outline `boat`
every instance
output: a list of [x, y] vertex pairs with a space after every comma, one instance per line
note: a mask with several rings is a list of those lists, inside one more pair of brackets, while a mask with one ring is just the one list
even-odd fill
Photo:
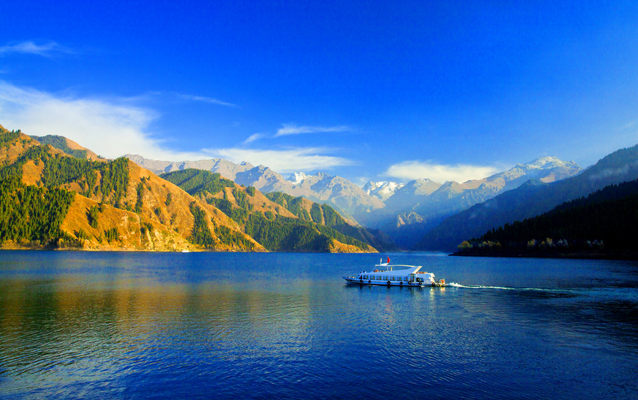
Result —
[[388, 257], [388, 261], [384, 263], [381, 261], [376, 265], [372, 271], [363, 271], [357, 276], [344, 276], [345, 281], [351, 284], [411, 287], [434, 286], [445, 286], [445, 279], [435, 280], [434, 274], [429, 272], [421, 271], [422, 266], [404, 265], [397, 264], [391, 265]]

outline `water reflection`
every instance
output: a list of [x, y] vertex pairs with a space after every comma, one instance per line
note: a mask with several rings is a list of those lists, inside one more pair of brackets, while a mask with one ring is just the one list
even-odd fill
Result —
[[[94, 397], [333, 397], [412, 398], [417, 394], [408, 389], [395, 390], [409, 376], [429, 397], [494, 398], [500, 397], [603, 398], [607, 393], [638, 394], [633, 377], [638, 358], [635, 286], [625, 270], [612, 271], [615, 288], [599, 287], [592, 289], [583, 277], [609, 275], [610, 271], [579, 271], [576, 264], [566, 264], [576, 278], [570, 282], [564, 271], [536, 277], [546, 264], [532, 270], [525, 263], [514, 280], [500, 279], [499, 284], [562, 279], [542, 290], [493, 290], [487, 289], [374, 287], [342, 284], [342, 264], [362, 270], [367, 259], [332, 255], [214, 255], [178, 256], [53, 254], [51, 261], [40, 255], [10, 263], [0, 260], [0, 383], [2, 394], [19, 396]], [[436, 256], [437, 268], [467, 283], [477, 283], [508, 268], [501, 260], [472, 276], [471, 265], [455, 265], [460, 261]], [[367, 376], [384, 376], [383, 382], [372, 385], [352, 385]], [[586, 388], [577, 383], [585, 380], [596, 383]]]

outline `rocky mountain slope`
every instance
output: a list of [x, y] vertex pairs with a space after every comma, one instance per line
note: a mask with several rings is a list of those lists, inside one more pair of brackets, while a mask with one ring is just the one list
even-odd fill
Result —
[[304, 197], [312, 201], [329, 204], [350, 221], [387, 234], [402, 248], [410, 248], [426, 233], [435, 227], [447, 217], [492, 198], [500, 193], [516, 188], [529, 179], [538, 179], [543, 182], [553, 182], [580, 173], [580, 167], [572, 162], [565, 162], [553, 157], [543, 157], [526, 164], [519, 164], [507, 171], [479, 180], [471, 180], [463, 183], [447, 182], [440, 184], [427, 179], [414, 180], [403, 185], [392, 182], [370, 182], [362, 189], [343, 178], [322, 173], [310, 176], [303, 173], [294, 173], [287, 179], [265, 166], [254, 166], [248, 163], [236, 164], [220, 159], [176, 163], [148, 160], [142, 157], [129, 155], [128, 157], [141, 165], [163, 171], [182, 170], [186, 168], [197, 168], [219, 173], [223, 176], [246, 186], [253, 186], [265, 193], [280, 192], [296, 197]]
[[405, 185], [400, 183], [387, 181], [383, 181], [377, 182], [369, 181], [363, 186], [362, 190], [367, 194], [371, 196], [375, 197], [383, 201], [387, 200], [395, 194], [397, 190], [401, 189]]
[[280, 192], [296, 197], [302, 196], [312, 201], [319, 202], [327, 202], [347, 218], [353, 217], [353, 222], [357, 221], [357, 215], [364, 215], [372, 210], [385, 207], [382, 201], [367, 194], [359, 187], [348, 180], [343, 178], [322, 173], [310, 176], [300, 173], [293, 176], [293, 181], [289, 180], [266, 166], [253, 166], [248, 163], [234, 164], [226, 160], [216, 159], [196, 161], [174, 162], [149, 160], [137, 155], [125, 155], [130, 159], [141, 166], [161, 173], [192, 168], [214, 172], [241, 185], [252, 186], [265, 193]]
[[414, 248], [420, 250], [454, 250], [461, 241], [477, 237], [492, 229], [541, 214], [564, 202], [588, 195], [609, 185], [638, 179], [638, 145], [630, 148], [617, 151], [605, 157], [581, 173], [559, 181], [545, 182], [540, 179], [531, 180], [517, 188], [500, 194], [495, 197], [448, 218], [421, 239]]
[[427, 179], [418, 180], [409, 182], [385, 202], [386, 208], [371, 213], [361, 222], [365, 225], [380, 228], [389, 234], [401, 247], [410, 248], [426, 233], [446, 218], [472, 206], [490, 199], [503, 192], [514, 189], [530, 179], [536, 179], [542, 182], [552, 182], [576, 175], [582, 170], [574, 162], [565, 162], [553, 157], [543, 157], [526, 164], [518, 164], [509, 170], [478, 180], [472, 180], [461, 183], [451, 181], [440, 184]]

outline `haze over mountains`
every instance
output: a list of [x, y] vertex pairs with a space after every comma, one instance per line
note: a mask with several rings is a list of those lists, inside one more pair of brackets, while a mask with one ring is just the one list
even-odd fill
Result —
[[[463, 241], [479, 237], [494, 228], [541, 214], [564, 202], [579, 198], [614, 184], [638, 180], [638, 146], [615, 151], [584, 171], [577, 164], [552, 157], [543, 157], [479, 180], [440, 183], [427, 179], [417, 179], [404, 184], [393, 182], [368, 182], [364, 190], [346, 179], [320, 172], [312, 176], [299, 171], [286, 178], [264, 165], [255, 166], [247, 162], [237, 164], [222, 159], [176, 162], [148, 160], [140, 156], [107, 160], [61, 136], [29, 137], [18, 131], [7, 131], [0, 127], [0, 156], [4, 161], [0, 170], [5, 204], [14, 205], [21, 196], [35, 196], [33, 206], [27, 201], [21, 210], [11, 206], [1, 219], [0, 233], [19, 242], [37, 233], [48, 242], [62, 240], [87, 249], [114, 249], [177, 250], [181, 248], [203, 248], [240, 251], [368, 251], [394, 249], [392, 239], [404, 249], [450, 251]], [[51, 208], [47, 201], [60, 201], [61, 206]], [[46, 216], [51, 222], [37, 222]], [[12, 227], [19, 220], [19, 229]], [[157, 177], [152, 171], [164, 174]]]
[[638, 179], [638, 146], [619, 150], [605, 157], [579, 174], [559, 181], [545, 182], [540, 179], [533, 179], [513, 190], [505, 192], [448, 218], [422, 238], [414, 248], [420, 250], [454, 250], [461, 241], [479, 237], [491, 229], [542, 214], [565, 202], [583, 197], [609, 186]]
[[310, 176], [302, 172], [293, 174], [287, 179], [266, 166], [254, 166], [247, 162], [236, 164], [222, 159], [176, 162], [149, 160], [137, 155], [126, 155], [129, 159], [157, 173], [167, 172], [189, 168], [203, 169], [218, 173], [242, 185], [255, 187], [264, 193], [281, 192], [294, 196], [302, 196], [316, 202], [326, 202], [346, 216], [368, 228], [380, 229], [388, 234], [400, 247], [408, 249], [415, 245], [423, 236], [447, 217], [492, 198], [503, 192], [517, 188], [529, 179], [536, 179], [548, 183], [574, 176], [581, 172], [581, 168], [574, 162], [566, 162], [554, 157], [543, 157], [524, 164], [519, 164], [508, 170], [483, 179], [466, 181], [462, 183], [449, 181], [442, 184], [426, 179], [419, 179], [403, 184], [395, 182], [369, 182], [362, 188], [343, 178], [322, 173]]

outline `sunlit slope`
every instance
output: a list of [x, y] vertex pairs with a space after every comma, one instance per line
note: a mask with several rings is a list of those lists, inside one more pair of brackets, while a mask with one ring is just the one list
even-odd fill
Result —
[[284, 205], [271, 200], [270, 195], [266, 196], [253, 187], [244, 187], [222, 177], [217, 173], [193, 169], [187, 169], [163, 174], [161, 177], [176, 184], [189, 193], [207, 203], [215, 206], [236, 222], [241, 229], [269, 250], [278, 251], [364, 252], [376, 252], [374, 248], [366, 243], [351, 237], [331, 228], [325, 221], [344, 221], [331, 207], [322, 206], [302, 198], [300, 202], [307, 218], [301, 218]]
[[[227, 251], [264, 251], [263, 247], [247, 235], [240, 231], [235, 223], [216, 207], [190, 195], [169, 182], [123, 158], [106, 162], [74, 158], [49, 145], [42, 145], [35, 140], [19, 132], [9, 132], [3, 129], [0, 133], [0, 159], [3, 163], [0, 173], [1, 180], [17, 176], [23, 183], [49, 189], [57, 188], [76, 193], [61, 225], [61, 237], [49, 239], [46, 244], [58, 246], [69, 246], [87, 249], [167, 250], [200, 249]], [[29, 235], [12, 240], [4, 246], [38, 245]]]

